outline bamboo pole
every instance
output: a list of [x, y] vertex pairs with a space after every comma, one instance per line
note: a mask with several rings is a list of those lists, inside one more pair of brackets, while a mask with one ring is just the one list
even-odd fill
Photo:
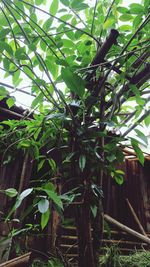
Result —
[[145, 236], [147, 237], [146, 233], [143, 228], [143, 227], [140, 222], [131, 204], [127, 198], [126, 201], [131, 212], [135, 221], [137, 224], [141, 233]]
[[26, 253], [28, 254], [25, 254], [21, 256], [8, 261], [1, 264], [0, 263], [0, 267], [24, 267], [28, 266], [29, 261], [30, 259], [31, 253]]
[[104, 218], [107, 222], [112, 224], [124, 231], [141, 240], [146, 243], [150, 245], [150, 238], [147, 237], [137, 232], [121, 223], [109, 216], [110, 215], [104, 214]]

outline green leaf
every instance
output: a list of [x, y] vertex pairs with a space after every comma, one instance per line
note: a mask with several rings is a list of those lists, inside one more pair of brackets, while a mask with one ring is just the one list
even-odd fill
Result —
[[43, 26], [43, 30], [48, 31], [49, 31], [51, 26], [53, 22], [53, 19], [52, 18], [48, 18], [45, 22]]
[[132, 18], [132, 15], [126, 13], [126, 14], [121, 15], [119, 18], [119, 20], [124, 21], [128, 21], [132, 20], [133, 16]]
[[36, 105], [39, 105], [43, 100], [43, 94], [42, 93], [38, 93], [40, 94], [35, 98], [34, 99], [32, 102], [31, 107], [34, 108], [38, 106]]
[[6, 103], [10, 109], [15, 103], [15, 99], [13, 98], [8, 98], [6, 101]]
[[97, 206], [95, 205], [96, 206], [92, 206], [90, 207], [94, 218], [96, 218], [97, 212]]
[[4, 50], [7, 51], [8, 54], [12, 56], [13, 54], [13, 49], [12, 48], [8, 43], [0, 41], [0, 52], [2, 53]]
[[24, 141], [20, 141], [20, 144], [19, 142], [18, 147], [27, 148], [29, 148], [31, 144], [32, 143], [28, 140], [22, 140]]
[[108, 18], [104, 24], [103, 25], [103, 29], [106, 29], [104, 30], [108, 29], [114, 24], [115, 20], [114, 18]]
[[68, 1], [70, 0], [60, 0], [61, 3], [66, 6], [69, 7], [70, 2]]
[[114, 154], [107, 156], [107, 160], [110, 162], [114, 162], [112, 161], [116, 160], [116, 155]]
[[123, 176], [121, 175], [115, 175], [114, 178], [117, 184], [122, 185], [124, 181]]
[[10, 188], [5, 190], [6, 195], [12, 198], [18, 195], [18, 193], [16, 189], [14, 188]]
[[5, 38], [8, 33], [10, 33], [11, 29], [7, 28], [6, 29], [2, 29], [0, 32], [0, 35], [1, 39]]
[[46, 213], [49, 207], [49, 201], [46, 199], [45, 198], [41, 199], [38, 203], [38, 209], [40, 213]]
[[148, 115], [144, 120], [145, 125], [148, 127], [150, 124], [150, 115]]
[[38, 165], [38, 171], [42, 168], [45, 162], [45, 159], [43, 159], [43, 161], [42, 159]]
[[5, 70], [8, 71], [9, 71], [10, 63], [10, 61], [6, 58], [4, 58], [3, 61], [3, 65]]
[[134, 131], [136, 132], [138, 137], [141, 139], [142, 139], [142, 142], [143, 140], [145, 144], [148, 145], [148, 140], [146, 136], [145, 137], [144, 133], [137, 129]]
[[142, 23], [142, 16], [138, 15], [138, 17], [137, 15], [133, 21], [133, 27], [136, 28]]
[[21, 194], [17, 196], [17, 198], [16, 202], [13, 207], [10, 211], [7, 217], [6, 218], [6, 222], [8, 220], [13, 213], [21, 204], [25, 197], [26, 198], [30, 193], [31, 195], [31, 193], [33, 190], [33, 188], [29, 188], [25, 190], [21, 193]]
[[123, 14], [128, 12], [129, 11], [128, 8], [119, 6], [118, 8], [117, 6], [117, 10], [118, 12]]
[[57, 168], [55, 161], [52, 159], [48, 159], [48, 162], [53, 172], [54, 171], [55, 172]]
[[134, 150], [141, 164], [144, 165], [144, 156], [142, 150], [139, 148], [138, 143], [139, 142], [134, 142], [136, 141], [131, 138], [131, 143]]
[[63, 209], [63, 206], [60, 196], [58, 196], [56, 192], [52, 191], [53, 190], [44, 189], [44, 190], [47, 194], [50, 199], [60, 208]]
[[49, 209], [44, 213], [42, 213], [41, 218], [41, 226], [42, 230], [45, 228], [48, 223], [50, 216], [50, 210]]
[[138, 14], [139, 16], [139, 13], [144, 13], [144, 8], [141, 4], [135, 3], [133, 3], [129, 5], [130, 9], [130, 12], [133, 14]]
[[7, 97], [8, 93], [8, 91], [2, 86], [0, 86], [0, 96]]
[[79, 0], [81, 1], [75, 0], [73, 0], [71, 4], [71, 7], [76, 10], [79, 11], [83, 10], [89, 7], [88, 6], [88, 5], [84, 3], [81, 3], [85, 0]]
[[17, 49], [15, 53], [15, 58], [19, 60], [26, 60], [27, 58], [27, 54], [26, 56], [25, 52], [26, 54], [25, 47], [21, 47]]
[[36, 51], [36, 45], [32, 43], [33, 44], [29, 44], [28, 47], [31, 51]]
[[84, 155], [80, 155], [79, 160], [79, 166], [82, 172], [83, 172], [84, 169], [86, 164], [86, 156]]
[[59, 1], [57, 0], [53, 0], [53, 1], [50, 7], [50, 12], [52, 15], [56, 15], [56, 14], [58, 10], [59, 5]]
[[35, 3], [37, 6], [43, 4], [43, 0], [35, 0]]
[[123, 25], [119, 27], [118, 30], [121, 31], [131, 31], [132, 29], [133, 28], [129, 25]]
[[74, 73], [68, 68], [62, 68], [61, 73], [61, 75], [68, 88], [73, 92], [75, 93], [80, 97], [82, 97], [84, 93], [85, 89], [85, 84], [81, 77]]

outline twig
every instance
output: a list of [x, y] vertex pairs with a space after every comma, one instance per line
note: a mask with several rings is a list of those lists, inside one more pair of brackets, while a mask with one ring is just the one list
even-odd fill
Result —
[[97, 5], [98, 1], [99, 0], [95, 0], [94, 12], [93, 17], [91, 29], [91, 35], [93, 35], [94, 25], [95, 18]]
[[93, 36], [89, 33], [84, 30], [77, 27], [61, 19], [56, 16], [55, 16], [48, 12], [30, 3], [25, 2], [27, 1], [21, 0], [19, 1], [34, 8], [45, 14], [46, 14], [51, 17], [62, 23], [65, 23], [63, 24], [67, 25], [72, 28], [76, 30], [81, 32], [90, 37], [94, 40], [100, 45], [99, 40]]

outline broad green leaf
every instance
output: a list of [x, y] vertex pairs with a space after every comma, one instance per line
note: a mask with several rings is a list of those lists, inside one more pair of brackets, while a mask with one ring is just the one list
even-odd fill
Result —
[[27, 148], [29, 148], [31, 144], [32, 143], [28, 140], [22, 140], [24, 141], [20, 141], [18, 145], [18, 147]]
[[121, 175], [115, 175], [114, 178], [117, 184], [122, 185], [124, 181], [123, 176]]
[[44, 190], [47, 194], [50, 199], [60, 208], [63, 209], [63, 206], [60, 196], [58, 196], [56, 192], [52, 191], [53, 190], [44, 189]]
[[84, 155], [80, 155], [79, 160], [79, 166], [82, 172], [83, 172], [84, 169], [86, 164], [86, 156]]
[[10, 197], [12, 198], [18, 195], [18, 193], [16, 189], [14, 188], [9, 188], [5, 190], [5, 194]]
[[118, 30], [121, 31], [131, 31], [132, 29], [133, 28], [129, 25], [123, 25], [119, 27]]
[[26, 50], [25, 52], [25, 47], [21, 47], [17, 49], [15, 53], [15, 58], [19, 60], [26, 60], [27, 59], [27, 55], [25, 54]]
[[69, 7], [70, 3], [70, 1], [68, 0], [60, 0], [61, 3], [66, 6]]
[[29, 44], [28, 47], [31, 51], [36, 51], [36, 45], [32, 43], [33, 44]]
[[43, 4], [43, 0], [35, 0], [35, 3], [37, 6]]
[[150, 125], [150, 115], [148, 116], [144, 119], [144, 122], [147, 127]]
[[90, 207], [94, 218], [96, 218], [97, 212], [97, 206], [95, 205], [96, 206], [92, 206]]
[[43, 102], [43, 94], [42, 93], [38, 93], [40, 94], [36, 97], [35, 98], [32, 102], [31, 107], [33, 108], [37, 107], [37, 104], [38, 106], [41, 102], [42, 100]]
[[49, 208], [49, 201], [47, 199], [43, 198], [38, 202], [38, 209], [40, 213], [46, 213]]
[[42, 159], [38, 165], [38, 171], [42, 168], [45, 162], [45, 159], [43, 159], [43, 161]]
[[81, 77], [78, 75], [74, 73], [68, 68], [62, 68], [61, 73], [61, 75], [68, 88], [73, 92], [77, 94], [78, 96], [82, 97], [84, 93], [85, 89], [85, 84]]
[[112, 161], [116, 160], [116, 155], [114, 154], [107, 156], [107, 160], [110, 162], [114, 162]]
[[142, 138], [142, 142], [143, 140], [145, 144], [148, 145], [148, 140], [146, 136], [145, 137], [144, 133], [137, 129], [135, 131], [137, 135], [141, 140]]
[[0, 32], [0, 37], [1, 39], [6, 37], [8, 33], [9, 34], [11, 30], [10, 28], [5, 28], [7, 29], [2, 29]]
[[13, 49], [12, 48], [8, 43], [0, 41], [0, 53], [4, 52], [2, 51], [7, 51], [8, 54], [12, 56], [13, 54]]
[[[71, 19], [72, 18], [72, 14], [66, 14], [68, 15], [64, 15], [60, 17], [63, 21], [67, 21]], [[67, 34], [67, 33], [66, 32], [66, 34]]]
[[10, 66], [10, 62], [9, 59], [5, 58], [3, 60], [3, 65], [5, 70], [8, 71], [9, 71]]
[[59, 1], [57, 0], [53, 0], [53, 1], [50, 7], [50, 12], [52, 15], [56, 15], [56, 14], [58, 10], [59, 5]]
[[130, 14], [126, 14], [128, 13], [121, 15], [119, 18], [119, 20], [124, 21], [129, 21], [133, 19], [132, 15]]
[[138, 14], [139, 16], [139, 13], [144, 13], [144, 9], [142, 5], [138, 3], [133, 3], [129, 5], [130, 9], [130, 12], [133, 14]]
[[125, 175], [124, 171], [120, 170], [115, 170], [115, 173], [123, 175]]
[[10, 109], [15, 103], [15, 99], [13, 98], [8, 98], [6, 101], [6, 103]]
[[44, 23], [43, 28], [45, 31], [49, 31], [51, 26], [53, 22], [53, 19], [52, 18], [48, 18]]
[[144, 156], [142, 151], [138, 145], [138, 142], [135, 142], [131, 137], [131, 143], [134, 150], [137, 156], [137, 157], [142, 165], [144, 165]]
[[8, 93], [8, 91], [2, 86], [0, 86], [0, 96], [2, 96], [7, 97]]
[[48, 162], [53, 172], [54, 171], [55, 172], [57, 167], [55, 161], [52, 159], [48, 159]]
[[119, 6], [118, 8], [117, 6], [117, 10], [118, 12], [123, 14], [128, 12], [129, 11], [128, 8]]
[[6, 218], [6, 222], [8, 220], [13, 213], [21, 204], [24, 199], [30, 194], [31, 194], [31, 193], [33, 190], [33, 188], [29, 188], [25, 190], [21, 193], [21, 194], [17, 196], [16, 202], [10, 211], [7, 217]]
[[103, 25], [103, 29], [106, 29], [104, 30], [108, 29], [114, 24], [115, 20], [114, 18], [108, 18], [104, 24]]
[[50, 216], [50, 210], [49, 209], [44, 213], [42, 213], [41, 218], [41, 226], [42, 230], [45, 228], [48, 223]]
[[81, 1], [75, 0], [73, 0], [71, 4], [71, 7], [76, 10], [78, 11], [83, 10], [89, 7], [88, 6], [88, 5], [82, 2], [85, 0], [79, 0]]
[[15, 71], [15, 72], [12, 77], [12, 81], [14, 86], [17, 87], [22, 80], [20, 77], [21, 72], [22, 71], [19, 70]]
[[142, 23], [142, 16], [138, 15], [138, 17], [137, 15], [133, 21], [133, 27], [136, 28]]

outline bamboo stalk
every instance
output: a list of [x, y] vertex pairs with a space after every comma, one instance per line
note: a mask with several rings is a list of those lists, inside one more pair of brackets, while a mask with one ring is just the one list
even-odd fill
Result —
[[106, 214], [104, 214], [104, 218], [107, 222], [112, 224], [124, 231], [141, 240], [146, 243], [150, 245], [150, 238], [147, 237], [137, 232], [121, 223], [114, 219], [110, 216]]
[[25, 254], [21, 256], [8, 261], [1, 264], [0, 263], [0, 267], [27, 267], [30, 259], [31, 253], [32, 252]]
[[143, 228], [143, 227], [140, 222], [131, 204], [127, 198], [126, 201], [131, 212], [135, 221], [137, 224], [139, 228], [139, 229], [143, 235], [147, 237], [146, 233]]

